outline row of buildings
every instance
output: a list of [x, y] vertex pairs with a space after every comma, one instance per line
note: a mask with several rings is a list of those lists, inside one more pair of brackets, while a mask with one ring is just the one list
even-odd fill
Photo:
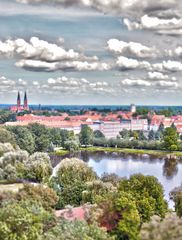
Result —
[[67, 130], [72, 131], [76, 134], [80, 132], [83, 125], [88, 125], [91, 129], [96, 130], [100, 130], [104, 134], [106, 138], [114, 138], [118, 136], [119, 132], [125, 129], [134, 131], [135, 130], [149, 131], [152, 130], [157, 131], [161, 123], [163, 123], [165, 127], [170, 127], [174, 123], [177, 129], [180, 134], [182, 133], [182, 116], [176, 116], [169, 118], [164, 117], [166, 116], [160, 115], [153, 115], [151, 119], [150, 125], [147, 119], [133, 118], [132, 117], [130, 112], [126, 113], [127, 112], [123, 113], [124, 118], [121, 119], [117, 117], [122, 115], [121, 111], [117, 114], [109, 114], [104, 117], [102, 115], [91, 112], [87, 113], [87, 114], [79, 116], [70, 116], [66, 113], [61, 116], [50, 116], [52, 117], [44, 116], [40, 116], [29, 114], [22, 116], [17, 116], [17, 122], [5, 122], [6, 126], [26, 126], [33, 123], [39, 123], [51, 128], [58, 128]]

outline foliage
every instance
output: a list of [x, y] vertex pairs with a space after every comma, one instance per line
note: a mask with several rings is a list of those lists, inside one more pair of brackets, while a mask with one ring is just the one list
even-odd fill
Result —
[[0, 110], [0, 124], [3, 124], [7, 122], [12, 122], [16, 121], [16, 114], [6, 110]]
[[151, 142], [151, 140], [155, 140], [155, 132], [152, 130], [151, 130], [148, 135], [148, 138]]
[[60, 133], [60, 129], [55, 128], [51, 128], [49, 131], [49, 135], [51, 143], [55, 146], [61, 146], [62, 144], [62, 138]]
[[28, 151], [29, 153], [33, 153], [35, 149], [35, 143], [34, 138], [32, 134], [28, 128], [19, 126], [15, 126], [17, 127], [11, 127], [7, 128], [10, 129], [8, 130], [15, 134], [14, 135], [16, 140], [17, 145], [22, 149]]
[[98, 220], [101, 225], [102, 226], [106, 227], [108, 231], [115, 235], [116, 235], [116, 239], [126, 240], [124, 239], [138, 240], [139, 238], [140, 217], [137, 208], [135, 200], [133, 196], [129, 193], [123, 192], [118, 193], [114, 192], [116, 193], [106, 195], [101, 199], [100, 199], [98, 203], [98, 207], [102, 210], [102, 214], [100, 216]]
[[96, 174], [87, 164], [82, 161], [78, 159], [73, 158], [71, 159], [63, 159], [60, 165], [57, 173], [57, 177], [52, 179], [51, 184], [50, 186], [56, 191], [58, 196], [59, 196], [59, 201], [57, 207], [58, 208], [62, 208], [67, 205], [70, 204], [74, 206], [78, 206], [81, 204], [82, 200], [82, 192], [87, 189], [86, 188], [86, 183], [94, 180], [97, 178]]
[[28, 128], [31, 132], [34, 137], [35, 141], [35, 151], [42, 152], [46, 151], [50, 145], [51, 142], [50, 139], [49, 129], [47, 128], [43, 125], [36, 123], [32, 124], [31, 123], [28, 127]]
[[57, 175], [59, 182], [63, 184], [64, 185], [68, 185], [79, 182], [88, 182], [96, 179], [97, 177], [96, 173], [92, 170], [93, 169], [86, 164], [86, 163], [81, 160], [74, 158], [70, 158], [72, 159], [65, 158], [67, 159], [63, 159], [60, 164], [59, 167], [57, 174]]
[[40, 184], [36, 185], [29, 184], [25, 184], [23, 188], [19, 190], [18, 195], [17, 193], [17, 198], [23, 200], [29, 199], [30, 200], [34, 200], [38, 202], [42, 205], [44, 209], [49, 210], [50, 210], [55, 207], [58, 201], [58, 196], [57, 196], [55, 191], [52, 189], [46, 186]]
[[0, 158], [4, 153], [11, 152], [15, 151], [14, 147], [9, 143], [0, 143]]
[[51, 217], [49, 213], [44, 210], [41, 205], [35, 202], [26, 201], [22, 201], [20, 202], [9, 202], [5, 204], [4, 205], [0, 210], [0, 235], [1, 239], [8, 240], [42, 240], [41, 236], [43, 233], [44, 227], [48, 222]]
[[182, 215], [182, 186], [175, 188], [170, 194], [171, 199], [174, 201], [175, 205], [175, 209], [177, 216], [179, 216], [181, 219]]
[[31, 155], [27, 164], [27, 169], [26, 174], [27, 178], [34, 181], [43, 182], [47, 182], [49, 179], [52, 173], [52, 168], [50, 158], [47, 153], [46, 153], [37, 152], [32, 155]]
[[182, 238], [182, 230], [181, 232], [182, 226], [182, 219], [177, 217], [176, 217], [175, 213], [171, 213], [167, 215], [166, 216], [163, 220], [158, 216], [153, 216], [150, 222], [148, 223], [143, 224], [142, 227], [140, 235], [141, 235], [141, 240], [181, 240]]
[[81, 145], [86, 145], [84, 146], [92, 145], [93, 141], [93, 131], [89, 126], [85, 125], [83, 125], [79, 136], [80, 141]]
[[155, 214], [164, 217], [166, 212], [167, 212], [167, 204], [165, 200], [164, 199], [164, 195], [162, 186], [155, 177], [151, 176], [145, 176], [141, 174], [136, 174], [138, 175], [132, 175], [129, 179], [125, 179], [120, 182], [119, 191], [130, 193], [134, 198], [136, 201], [136, 205], [141, 218], [141, 222], [149, 221], [151, 216]]
[[103, 175], [102, 173], [101, 179], [102, 181], [107, 183], [109, 183], [107, 182], [112, 183], [113, 186], [118, 186], [120, 181], [123, 179], [116, 174], [112, 173], [113, 174], [104, 173]]
[[79, 142], [76, 138], [75, 140], [69, 140], [65, 141], [64, 145], [65, 149], [69, 151], [70, 152], [74, 152], [79, 150]]
[[118, 189], [111, 184], [113, 183], [108, 182], [104, 182], [100, 180], [93, 180], [95, 181], [87, 182], [86, 185], [86, 190], [82, 192], [82, 201], [86, 203], [89, 203], [87, 202], [94, 204], [97, 200], [99, 198], [107, 194], [107, 193], [111, 193], [116, 191]]
[[178, 150], [178, 136], [177, 132], [175, 128], [169, 127], [170, 128], [166, 128], [164, 131], [163, 136], [163, 144], [165, 149], [170, 151], [174, 151]]
[[13, 145], [14, 147], [16, 144], [16, 142], [14, 136], [11, 132], [6, 129], [2, 127], [0, 127], [0, 143], [9, 143]]
[[85, 221], [78, 221], [69, 222], [65, 220], [60, 220], [59, 224], [48, 232], [48, 233], [45, 234], [45, 240], [56, 240], [54, 239], [61, 240], [65, 239], [68, 240], [82, 240], [80, 239], [89, 240], [114, 240], [114, 238], [110, 237], [104, 229], [100, 228], [95, 224], [90, 224], [90, 225]]
[[52, 168], [49, 156], [45, 153], [34, 153], [33, 155], [29, 156], [29, 154], [25, 151], [16, 151], [14, 152], [8, 152], [3, 155], [0, 159], [0, 179], [11, 180], [24, 179], [36, 181], [41, 182], [47, 182], [52, 173]]
[[99, 130], [96, 130], [92, 133], [94, 134], [94, 138], [105, 138], [104, 134]]

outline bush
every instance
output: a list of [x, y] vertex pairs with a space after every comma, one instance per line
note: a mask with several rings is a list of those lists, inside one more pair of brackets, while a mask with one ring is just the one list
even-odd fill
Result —
[[85, 239], [92, 240], [114, 240], [114, 238], [110, 237], [104, 229], [100, 228], [95, 224], [90, 224], [90, 225], [85, 221], [78, 221], [69, 222], [65, 220], [61, 220], [58, 225], [45, 234], [45, 240], [64, 240], [62, 239], [77, 240]]

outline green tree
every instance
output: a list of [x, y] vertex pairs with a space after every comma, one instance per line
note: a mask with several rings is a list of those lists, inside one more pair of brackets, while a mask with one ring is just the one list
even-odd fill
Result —
[[15, 134], [13, 134], [9, 131], [6, 129], [2, 127], [0, 127], [0, 143], [10, 143], [14, 146], [16, 145], [16, 141], [14, 135]]
[[37, 152], [35, 153], [29, 157], [29, 161], [26, 164], [25, 178], [35, 181], [42, 182], [48, 182], [50, 177], [52, 173], [52, 167], [49, 155], [46, 153]]
[[182, 185], [181, 187], [175, 188], [170, 194], [171, 199], [174, 201], [175, 205], [175, 209], [177, 216], [179, 216], [181, 219], [182, 215]]
[[80, 142], [81, 144], [86, 146], [94, 144], [93, 143], [93, 131], [89, 126], [85, 125], [83, 125], [79, 136], [80, 140]]
[[173, 151], [178, 150], [178, 135], [176, 129], [169, 127], [170, 128], [166, 128], [163, 135], [163, 145], [166, 150]]
[[129, 139], [130, 135], [129, 131], [126, 129], [124, 129], [120, 132], [120, 136], [124, 139]]
[[0, 238], [4, 240], [37, 240], [41, 240], [42, 238], [44, 227], [48, 221], [49, 218], [50, 220], [50, 214], [43, 209], [39, 203], [26, 201], [22, 201], [20, 202], [7, 202], [0, 210]]
[[73, 158], [71, 159], [63, 159], [60, 164], [58, 170], [56, 174], [56, 178], [53, 178], [50, 184], [50, 185], [57, 193], [59, 197], [59, 201], [57, 206], [58, 208], [62, 208], [67, 205], [70, 204], [74, 206], [78, 206], [81, 204], [82, 200], [82, 192], [87, 189], [86, 188], [86, 183], [94, 180], [98, 178], [96, 174], [86, 163], [81, 160]]
[[79, 141], [80, 140], [74, 139], [76, 140], [69, 140], [65, 141], [64, 145], [65, 149], [71, 152], [75, 152], [79, 150], [79, 144], [80, 146]]
[[135, 199], [137, 208], [140, 215], [141, 219], [142, 222], [149, 221], [151, 216], [155, 214], [164, 217], [167, 210], [167, 204], [165, 200], [164, 199], [164, 194], [162, 185], [161, 185], [155, 177], [151, 176], [145, 176], [141, 174], [131, 175], [130, 179], [125, 179], [121, 181], [119, 187], [119, 191], [130, 193]]
[[152, 130], [151, 130], [148, 135], [148, 138], [151, 142], [151, 140], [155, 140], [155, 132]]
[[51, 143], [55, 146], [62, 146], [62, 140], [61, 136], [60, 129], [55, 128], [51, 128], [49, 131], [50, 139]]
[[136, 203], [134, 198], [130, 193], [122, 192], [118, 193], [117, 192], [113, 193], [110, 193], [104, 196], [103, 198], [99, 199], [98, 206], [101, 210], [101, 213], [99, 217], [98, 215], [98, 220], [101, 226], [102, 226], [106, 227], [109, 232], [114, 235], [116, 235], [116, 239], [123, 240], [129, 239], [134, 240], [139, 240], [140, 217], [140, 216], [137, 209]]
[[55, 207], [58, 201], [58, 197], [55, 191], [47, 186], [46, 186], [39, 184], [39, 185], [25, 184], [23, 188], [18, 191], [16, 198], [18, 198], [20, 200], [25, 200], [27, 199], [39, 202], [43, 207], [45, 209], [50, 211], [51, 209]]
[[99, 130], [96, 130], [92, 133], [94, 134], [94, 138], [105, 138], [104, 134]]
[[43, 125], [36, 123], [32, 124], [31, 123], [28, 127], [28, 128], [31, 132], [34, 137], [35, 141], [35, 151], [38, 152], [43, 152], [47, 150], [50, 145], [51, 141], [50, 138], [49, 129], [47, 128]]
[[146, 140], [146, 138], [143, 131], [139, 131], [138, 138], [140, 141]]
[[35, 149], [35, 143], [34, 138], [29, 130], [25, 127], [15, 126], [17, 127], [11, 127], [7, 128], [13, 133], [14, 133], [14, 134], [16, 141], [17, 145], [22, 149], [28, 151], [29, 153], [33, 153]]
[[52, 229], [47, 233], [46, 232], [44, 240], [61, 240], [65, 239], [74, 240], [82, 240], [80, 239], [89, 240], [114, 240], [114, 238], [108, 235], [106, 231], [104, 229], [100, 228], [95, 224], [89, 224], [85, 221], [80, 221], [76, 220], [76, 221], [69, 222], [65, 220], [60, 220], [59, 224]]
[[16, 114], [6, 110], [0, 110], [0, 124], [3, 124], [7, 122], [12, 122], [16, 121]]

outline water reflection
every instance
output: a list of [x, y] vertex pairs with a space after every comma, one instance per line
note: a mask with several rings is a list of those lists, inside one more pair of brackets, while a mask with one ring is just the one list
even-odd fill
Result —
[[178, 172], [178, 161], [175, 159], [167, 159], [164, 161], [163, 170], [163, 175], [168, 179], [172, 179]]

